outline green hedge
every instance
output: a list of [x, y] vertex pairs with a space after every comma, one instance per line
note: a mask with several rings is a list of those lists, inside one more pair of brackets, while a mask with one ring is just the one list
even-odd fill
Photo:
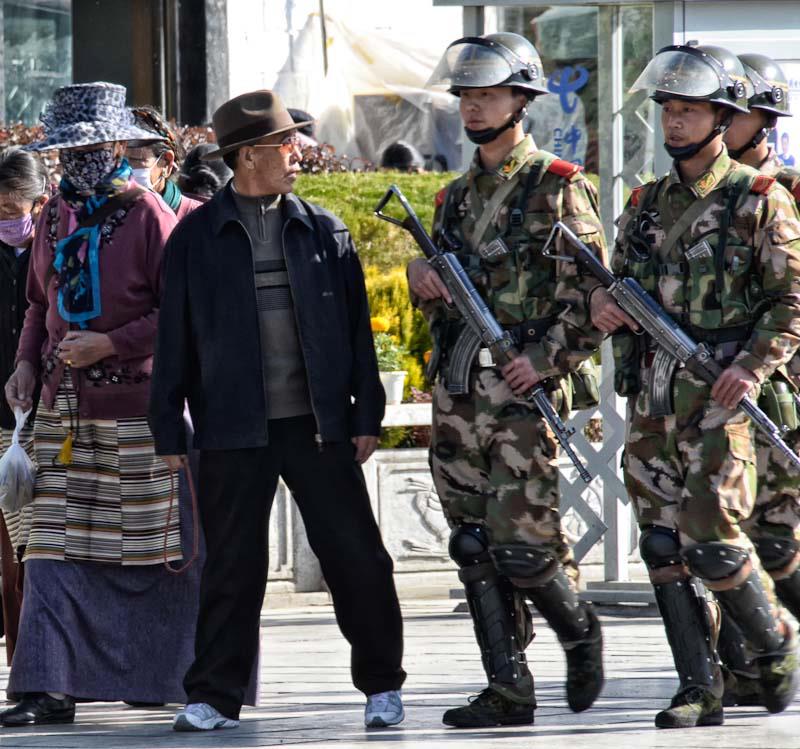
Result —
[[435, 194], [457, 175], [450, 173], [411, 174], [395, 172], [348, 172], [312, 175], [304, 174], [297, 179], [296, 188], [298, 195], [331, 211], [343, 220], [350, 230], [364, 265], [376, 267], [384, 272], [406, 264], [409, 260], [419, 255], [419, 250], [407, 232], [375, 217], [373, 213], [374, 208], [390, 185], [394, 183], [398, 185], [409, 201], [425, 227], [430, 229], [434, 211]]

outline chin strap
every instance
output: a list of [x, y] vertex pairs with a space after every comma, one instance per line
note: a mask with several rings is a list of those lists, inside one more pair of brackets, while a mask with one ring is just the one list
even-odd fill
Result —
[[672, 147], [665, 143], [664, 146], [671, 158], [675, 161], [680, 162], [691, 158], [696, 155], [716, 137], [724, 133], [730, 125], [733, 115], [730, 111], [725, 110], [719, 122], [705, 138], [698, 143], [682, 147]]
[[729, 147], [728, 151], [731, 157], [735, 160], [739, 160], [743, 154], [747, 152], [748, 150], [756, 148], [768, 135], [768, 128], [761, 128], [753, 137], [752, 139], [740, 148], [734, 149]]
[[477, 130], [465, 128], [465, 132], [469, 140], [476, 145], [483, 145], [492, 142], [504, 132], [516, 126], [527, 114], [527, 105], [524, 106], [503, 125], [497, 128], [488, 128]]
[[664, 145], [665, 149], [673, 160], [679, 162], [692, 158], [696, 155], [715, 138], [724, 131], [724, 126], [721, 124], [715, 127], [703, 140], [697, 143], [681, 147], [675, 147], [671, 146], [666, 143]]

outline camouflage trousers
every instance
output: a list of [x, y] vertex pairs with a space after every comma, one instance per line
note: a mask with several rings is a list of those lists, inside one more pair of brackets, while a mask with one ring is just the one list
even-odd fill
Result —
[[[758, 480], [758, 489], [753, 513], [742, 523], [743, 530], [753, 540], [771, 537], [793, 538], [800, 542], [800, 471], [793, 467], [779, 451], [768, 443], [760, 434], [756, 432], [756, 457]], [[784, 439], [792, 450], [800, 455], [800, 430], [796, 430], [785, 435]]]
[[643, 386], [630, 416], [623, 463], [625, 483], [640, 527], [655, 525], [678, 530], [682, 546], [698, 543], [720, 542], [744, 548], [750, 553], [753, 566], [758, 572], [775, 612], [779, 612], [771, 579], [763, 570], [750, 540], [741, 525], [754, 511], [756, 490], [756, 459], [754, 438], [749, 420], [743, 413], [726, 410], [712, 401], [709, 387], [684, 369], [677, 371], [673, 388], [675, 414], [657, 418], [651, 417], [647, 386], [650, 369], [643, 372]]
[[498, 545], [520, 543], [549, 548], [557, 556], [572, 584], [577, 588], [579, 574], [578, 568], [561, 527], [559, 508], [559, 474], [556, 462], [559, 447], [555, 437], [533, 404], [515, 397], [500, 373], [492, 368], [473, 370], [469, 396], [450, 396], [440, 381], [434, 389], [432, 439], [430, 453], [430, 465], [435, 486], [448, 522], [452, 527], [461, 522], [479, 523], [487, 528], [492, 543]]

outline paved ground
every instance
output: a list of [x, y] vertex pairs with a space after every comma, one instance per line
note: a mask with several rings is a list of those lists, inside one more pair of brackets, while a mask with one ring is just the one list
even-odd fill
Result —
[[[169, 728], [173, 709], [137, 710], [114, 704], [78, 705], [78, 722], [72, 726], [18, 730], [0, 729], [0, 747], [38, 747], [52, 749], [214, 749], [218, 747], [262, 747], [285, 746], [388, 749], [436, 746], [517, 749], [539, 746], [601, 749], [681, 747], [685, 749], [794, 749], [800, 746], [800, 703], [778, 717], [743, 707], [726, 711], [726, 726], [688, 731], [658, 731], [651, 726], [655, 710], [667, 702], [676, 685], [659, 619], [640, 616], [603, 615], [607, 648], [608, 686], [593, 709], [577, 716], [567, 709], [563, 692], [564, 667], [562, 654], [547, 626], [541, 626], [528, 654], [536, 672], [538, 704], [535, 727], [458, 731], [441, 726], [440, 717], [446, 707], [461, 703], [471, 691], [480, 689], [482, 677], [477, 661], [471, 625], [465, 614], [453, 614], [450, 601], [405, 603], [407, 682], [405, 692], [407, 719], [399, 728], [367, 732], [362, 725], [363, 699], [349, 684], [347, 651], [328, 606], [269, 612], [263, 618], [262, 693], [259, 708], [245, 709], [240, 729], [206, 734], [175, 734]], [[0, 686], [4, 687], [8, 669], [0, 671]]]

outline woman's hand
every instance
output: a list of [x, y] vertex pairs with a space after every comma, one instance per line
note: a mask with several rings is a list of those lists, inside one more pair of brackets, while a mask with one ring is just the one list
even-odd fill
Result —
[[32, 399], [36, 384], [36, 376], [34, 368], [31, 363], [24, 361], [20, 361], [15, 370], [5, 385], [5, 393], [7, 401], [12, 410], [18, 407], [24, 412], [32, 408], [33, 403]]
[[57, 356], [64, 363], [73, 368], [85, 368], [103, 359], [107, 358], [115, 353], [112, 341], [107, 334], [88, 331], [69, 331], [59, 345], [57, 349]]
[[164, 456], [160, 456], [162, 461], [165, 463], [171, 472], [177, 471], [185, 466], [187, 462], [187, 455], [166, 455]]

